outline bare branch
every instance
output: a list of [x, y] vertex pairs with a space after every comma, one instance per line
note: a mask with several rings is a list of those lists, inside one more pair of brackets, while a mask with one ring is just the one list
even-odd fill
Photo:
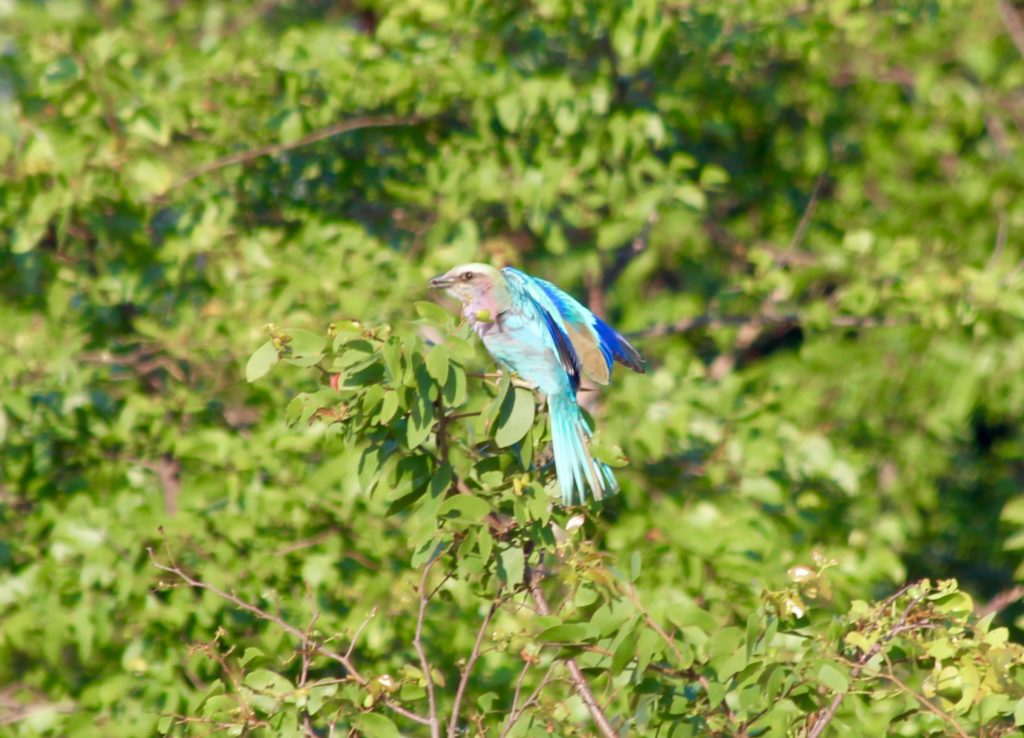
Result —
[[[719, 316], [705, 315], [683, 319], [675, 323], [655, 326], [642, 331], [627, 334], [627, 338], [660, 337], [687, 333], [703, 329], [716, 329], [733, 326], [799, 325], [801, 317], [797, 314], [790, 313], [771, 316], [767, 315], [723, 315]], [[845, 328], [858, 327], [875, 327], [901, 325], [900, 321], [887, 318], [844, 316], [840, 315], [832, 318], [831, 323], [833, 327]]]
[[886, 656], [888, 671], [879, 673], [879, 676], [890, 681], [894, 684], [903, 692], [912, 697], [928, 710], [949, 724], [960, 738], [969, 738], [960, 725], [954, 718], [937, 707], [929, 700], [922, 695], [916, 692], [896, 676], [892, 664]]
[[472, 669], [479, 657], [484, 636], [487, 628], [498, 607], [500, 599], [496, 598], [490, 606], [477, 633], [473, 647], [463, 670], [457, 690], [447, 731], [448, 738], [455, 738], [458, 730], [458, 721], [462, 703]]
[[1000, 13], [1006, 32], [1022, 56], [1024, 56], [1024, 22], [1013, 4], [1010, 0], [999, 0], [998, 5]]
[[[152, 547], [146, 548], [154, 568], [174, 575], [191, 587], [211, 592], [216, 596], [263, 620], [272, 622], [301, 642], [305, 642], [306, 633], [283, 619], [215, 586], [194, 578], [174, 563], [170, 566], [160, 563], [156, 558]], [[311, 651], [338, 663], [346, 670], [348, 677], [362, 686], [368, 685], [368, 680], [355, 667], [348, 655], [338, 653], [329, 649], [318, 643], [310, 643], [309, 647]], [[388, 698], [384, 698], [383, 703], [394, 712], [421, 725], [430, 725], [430, 719], [418, 714], [394, 702]]]
[[[576, 660], [568, 657], [565, 662], [577, 693], [588, 709], [599, 733], [606, 738], [617, 738], [617, 733], [595, 697], [592, 690]], [[541, 615], [549, 615], [551, 611], [540, 585], [542, 578], [542, 574], [539, 569], [531, 569], [527, 581], [528, 589], [538, 611]]]
[[356, 630], [354, 634], [347, 650], [346, 649], [345, 657], [350, 659], [358, 641], [363, 631], [367, 625], [376, 615], [377, 611], [377, 607], [375, 605], [370, 611]]
[[515, 725], [526, 710], [531, 706], [536, 703], [544, 688], [550, 680], [555, 666], [552, 665], [524, 703], [517, 707], [518, 702], [523, 682], [529, 669], [532, 664], [528, 659], [517, 681], [512, 706], [504, 727], [498, 738], [505, 738]]
[[429, 716], [426, 724], [430, 726], [431, 738], [440, 738], [440, 722], [437, 710], [435, 688], [431, 666], [425, 652], [422, 637], [426, 611], [430, 596], [427, 590], [427, 584], [430, 571], [437, 558], [432, 558], [424, 567], [418, 590], [419, 608], [413, 644], [419, 658], [421, 667], [426, 681], [429, 709]]
[[662, 639], [675, 655], [679, 663], [685, 662], [683, 656], [678, 646], [665, 630], [654, 620], [648, 611], [643, 605], [638, 596], [632, 582], [627, 582], [625, 586], [625, 594], [630, 601], [642, 615], [646, 624]]
[[814, 211], [818, 209], [818, 198], [821, 194], [821, 188], [825, 183], [825, 172], [822, 172], [814, 182], [814, 186], [811, 190], [811, 195], [807, 202], [807, 207], [804, 208], [804, 214], [800, 216], [800, 221], [793, 232], [793, 236], [790, 240], [784, 255], [788, 255], [791, 251], [795, 251], [803, 241], [809, 227], [814, 216]]
[[998, 225], [995, 245], [992, 253], [986, 265], [990, 268], [997, 264], [1002, 255], [1008, 236], [1008, 227], [1007, 218], [1005, 212], [1001, 211], [997, 214]]
[[1017, 585], [996, 595], [986, 603], [977, 607], [975, 611], [976, 617], [981, 618], [993, 613], [998, 613], [1019, 601], [1024, 597], [1024, 586]]
[[302, 147], [355, 130], [374, 127], [389, 127], [415, 125], [424, 119], [419, 116], [364, 116], [336, 123], [313, 132], [293, 142], [285, 144], [279, 143], [263, 145], [223, 157], [199, 166], [185, 174], [172, 184], [171, 189], [175, 189], [199, 177], [232, 165], [243, 164], [261, 157], [277, 155], [287, 151]]
[[180, 493], [180, 462], [168, 453], [156, 460], [138, 460], [139, 464], [155, 474], [162, 490], [167, 514], [171, 516], [176, 515], [178, 508], [178, 500]]
[[599, 280], [594, 280], [588, 287], [588, 298], [591, 310], [601, 317], [604, 317], [604, 306], [603, 302], [604, 292], [610, 288], [634, 258], [646, 250], [649, 244], [650, 235], [654, 225], [658, 222], [659, 216], [657, 209], [652, 209], [639, 233], [627, 244], [621, 247], [616, 254], [613, 264], [609, 266]]

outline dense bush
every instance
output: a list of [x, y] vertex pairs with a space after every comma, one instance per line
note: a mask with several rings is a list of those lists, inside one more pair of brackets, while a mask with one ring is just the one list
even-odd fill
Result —
[[[531, 4], [422, 0], [218, 3], [58, 1], [0, 3], [0, 679], [0, 734], [13, 736], [288, 735], [1013, 736], [1024, 726], [1021, 584], [1024, 579], [1024, 266], [1024, 11], [1011, 4], [940, 0], [679, 3], [546, 0]], [[543, 405], [496, 369], [451, 305], [427, 291], [427, 277], [467, 260], [516, 265], [570, 289], [627, 333], [649, 360], [646, 375], [617, 372], [610, 387], [580, 395], [599, 429], [594, 452], [616, 465], [623, 492], [603, 507], [561, 508], [547, 466]]]

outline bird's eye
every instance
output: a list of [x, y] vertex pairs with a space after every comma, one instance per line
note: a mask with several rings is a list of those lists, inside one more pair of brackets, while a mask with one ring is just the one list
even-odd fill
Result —
[[460, 275], [460, 279], [463, 281], [471, 281], [475, 275], [471, 272], [465, 272]]

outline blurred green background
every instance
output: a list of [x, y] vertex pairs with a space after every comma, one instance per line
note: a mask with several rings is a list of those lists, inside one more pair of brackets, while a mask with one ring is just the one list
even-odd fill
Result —
[[[253, 664], [291, 684], [299, 678], [294, 639], [207, 591], [165, 587], [146, 550], [187, 563], [190, 572], [304, 628], [315, 610], [323, 635], [349, 639], [374, 607], [357, 652], [367, 675], [390, 674], [405, 685], [393, 698], [420, 712], [425, 678], [411, 644], [420, 571], [415, 512], [395, 511], [389, 485], [360, 478], [365, 451], [398, 426], [397, 457], [420, 461], [401, 407], [390, 424], [286, 423], [289, 401], [325, 390], [325, 372], [351, 365], [337, 341], [318, 358], [246, 383], [245, 363], [272, 332], [281, 347], [351, 318], [392, 333], [409, 362], [450, 333], [459, 373], [494, 370], [476, 342], [413, 302], [432, 299], [425, 280], [464, 260], [516, 265], [570, 290], [628, 335], [649, 361], [646, 376], [618, 371], [611, 386], [586, 399], [604, 443], [623, 449], [622, 495], [603, 511], [588, 511], [583, 549], [626, 578], [652, 619], [693, 650], [686, 674], [649, 670], [673, 650], [647, 635], [594, 645], [622, 653], [614, 679], [596, 652], [584, 651], [599, 694], [625, 735], [804, 735], [850, 679], [858, 608], [918, 579], [957, 579], [977, 615], [996, 615], [975, 634], [949, 626], [964, 653], [906, 657], [903, 692], [884, 679], [865, 682], [826, 727], [842, 735], [1008, 735], [1024, 720], [1023, 684], [1008, 650], [1024, 637], [1024, 330], [1024, 7], [968, 0], [667, 2], [636, 0], [241, 2], [6, 0], [0, 17], [0, 735], [430, 735], [429, 728], [387, 712], [363, 687], [350, 694], [322, 684], [334, 712], [314, 710], [285, 686], [247, 712], [237, 704]], [[428, 611], [425, 636], [446, 710], [490, 596], [504, 598], [470, 689], [462, 735], [501, 735], [525, 649], [538, 640], [507, 563], [482, 542], [477, 570], [458, 569]], [[587, 715], [563, 678], [545, 687], [509, 735], [589, 735]], [[470, 464], [483, 427], [452, 425], [465, 453], [450, 463], [498, 512], [514, 510], [512, 454], [494, 451], [496, 480]], [[713, 660], [744, 645], [767, 644], [761, 670], [729, 672]], [[440, 466], [431, 458], [395, 486], [421, 495]], [[814, 665], [819, 684], [799, 670], [813, 655], [837, 654], [842, 680]], [[554, 574], [579, 601], [579, 561]], [[613, 610], [633, 601], [599, 582], [593, 592]], [[798, 568], [835, 563], [809, 593]], [[488, 400], [494, 389], [470, 376], [467, 402]], [[782, 663], [797, 686], [788, 693], [767, 683]], [[944, 667], [975, 689], [935, 687]], [[788, 641], [765, 639], [772, 621], [793, 628]], [[991, 644], [983, 641], [988, 624], [1009, 628]], [[536, 525], [516, 552], [542, 544]], [[554, 664], [559, 654], [541, 648], [533, 658]], [[963, 671], [984, 661], [990, 679]]]

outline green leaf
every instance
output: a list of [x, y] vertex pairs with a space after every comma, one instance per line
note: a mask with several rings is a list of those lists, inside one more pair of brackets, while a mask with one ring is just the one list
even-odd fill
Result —
[[449, 362], [448, 353], [446, 347], [442, 345], [434, 345], [430, 350], [426, 359], [426, 367], [429, 374], [438, 384], [444, 385], [448, 377], [448, 370]]
[[521, 440], [532, 427], [535, 415], [535, 400], [532, 392], [522, 388], [515, 388], [507, 394], [498, 417], [495, 440], [499, 447], [505, 448]]
[[835, 664], [828, 662], [823, 662], [820, 666], [817, 672], [817, 678], [819, 682], [830, 689], [835, 692], [842, 693], [847, 692], [849, 685], [849, 676]]
[[277, 363], [279, 358], [277, 350], [272, 341], [268, 340], [253, 353], [247, 362], [245, 371], [247, 382], [251, 383], [256, 381], [265, 375], [273, 365]]
[[423, 301], [417, 301], [414, 305], [415, 312], [423, 319], [441, 326], [450, 326], [454, 321], [454, 314], [450, 311], [433, 302]]
[[496, 395], [493, 399], [481, 413], [480, 420], [483, 424], [485, 428], [490, 426], [494, 421], [504, 406], [508, 395], [512, 388], [511, 381], [511, 374], [507, 371], [502, 373], [498, 386]]
[[379, 713], [363, 713], [357, 717], [354, 723], [355, 727], [360, 731], [365, 738], [402, 738], [398, 729], [394, 723], [387, 717]]
[[326, 346], [327, 341], [326, 337], [320, 335], [306, 330], [295, 330], [288, 333], [291, 340], [289, 346], [293, 354], [297, 356], [303, 356], [318, 355], [322, 354]]
[[637, 640], [636, 632], [630, 632], [618, 645], [613, 653], [610, 670], [613, 675], [618, 675], [632, 660], [634, 656]]
[[473, 495], [461, 494], [456, 494], [445, 500], [439, 508], [437, 514], [437, 518], [450, 519], [460, 518], [469, 521], [480, 521], [491, 512], [491, 507], [486, 501]]
[[282, 675], [267, 669], [257, 669], [246, 674], [243, 680], [243, 684], [259, 692], [264, 692], [276, 697], [282, 697], [295, 691], [292, 683]]
[[525, 567], [525, 559], [523, 549], [513, 546], [504, 549], [499, 553], [498, 570], [499, 577], [507, 586], [514, 587], [523, 582]]
[[508, 94], [498, 99], [496, 106], [498, 118], [502, 126], [508, 131], [513, 132], [517, 130], [519, 126], [522, 112], [521, 99], [517, 94]]
[[541, 631], [536, 637], [538, 641], [548, 643], [576, 644], [595, 639], [598, 635], [596, 628], [590, 623], [563, 623]]

